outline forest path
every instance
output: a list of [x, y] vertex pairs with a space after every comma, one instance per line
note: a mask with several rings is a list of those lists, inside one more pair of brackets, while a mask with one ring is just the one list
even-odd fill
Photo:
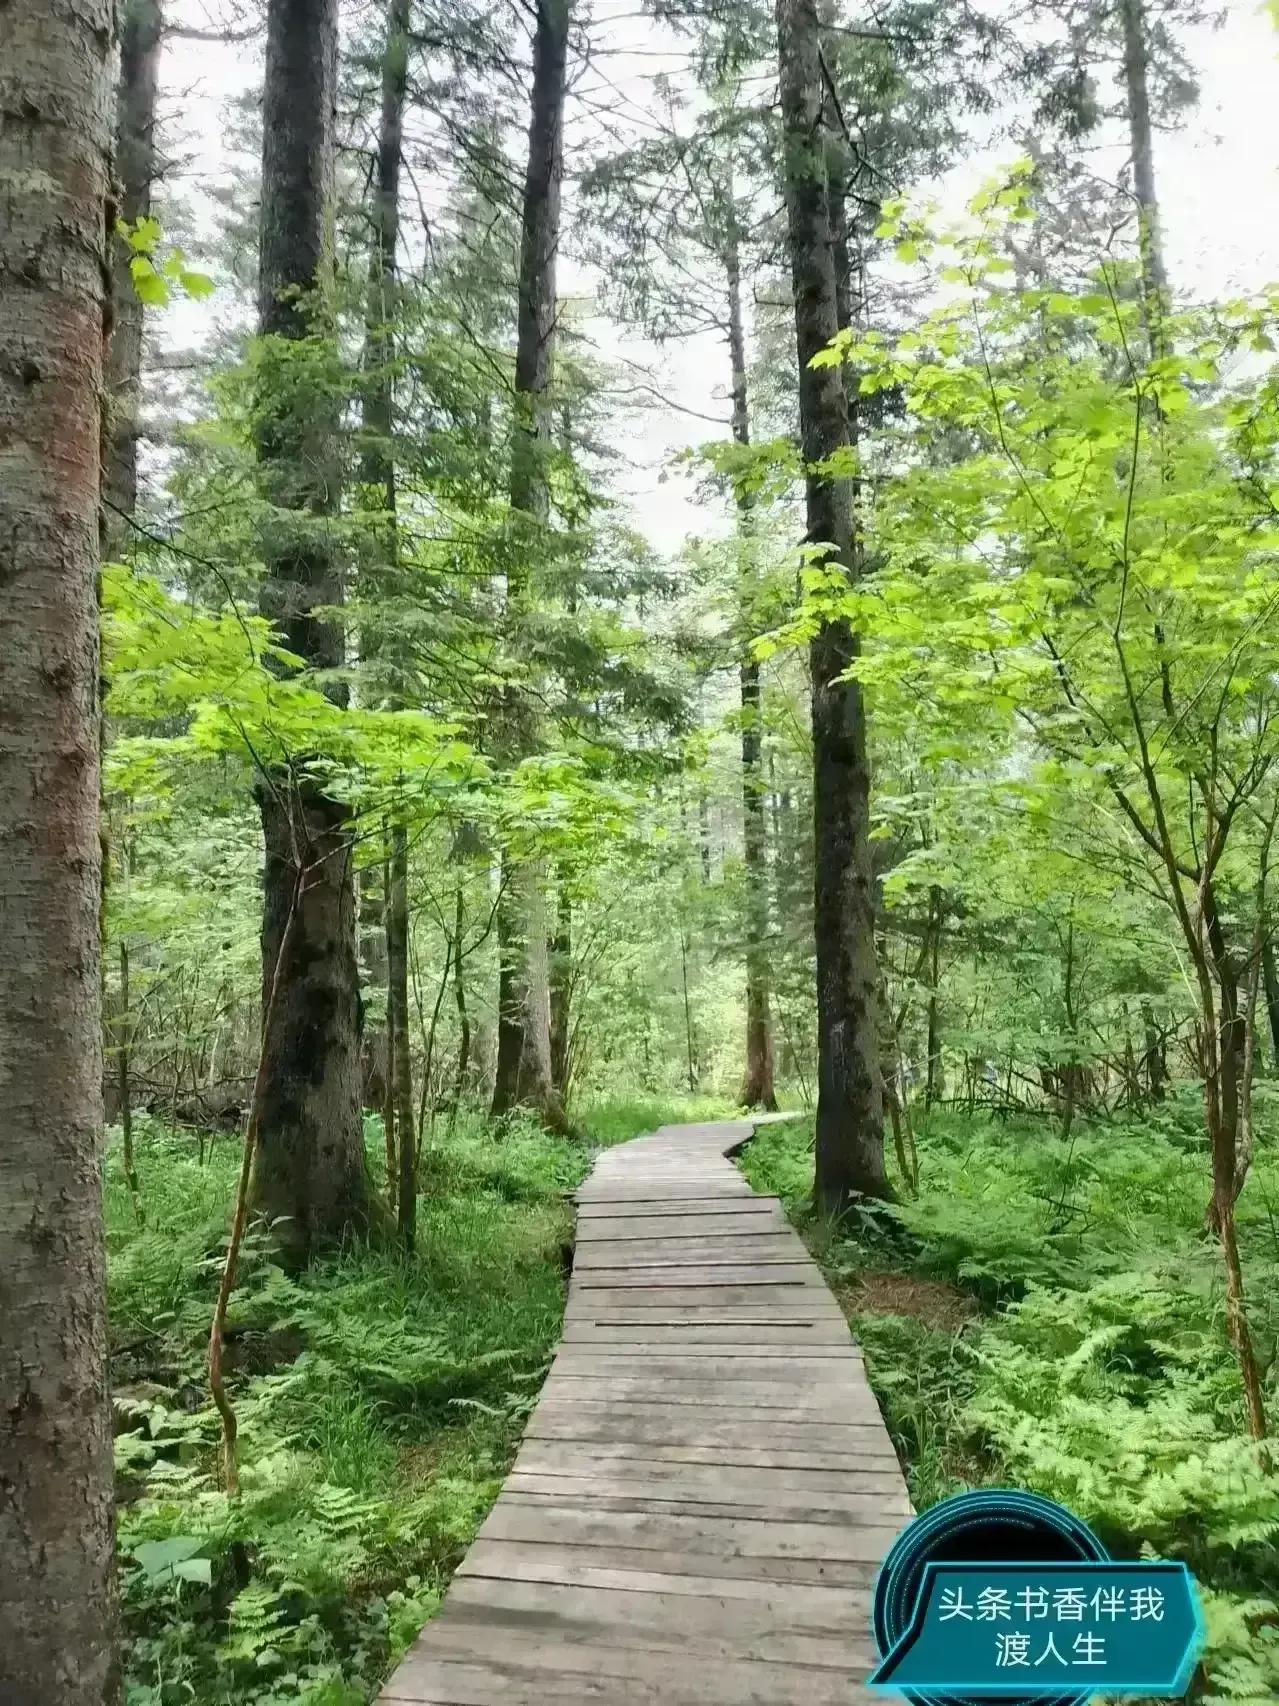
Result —
[[604, 1152], [578, 1194], [577, 1242], [563, 1337], [511, 1473], [444, 1601], [380, 1696], [385, 1706], [786, 1706], [848, 1706], [874, 1698], [862, 1685], [874, 1661], [868, 1603], [878, 1565], [912, 1511], [897, 1460], [842, 1313], [776, 1199], [756, 1196], [729, 1158], [758, 1121], [671, 1126]]

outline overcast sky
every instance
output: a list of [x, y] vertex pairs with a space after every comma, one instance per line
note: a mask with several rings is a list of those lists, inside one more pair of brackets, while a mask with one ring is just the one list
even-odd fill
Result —
[[[1254, 0], [1228, 0], [1223, 27], [1186, 32], [1185, 39], [1201, 82], [1201, 101], [1179, 130], [1156, 138], [1156, 169], [1173, 290], [1203, 297], [1254, 287], [1279, 277], [1279, 35]], [[605, 356], [625, 356], [657, 371], [664, 393], [694, 415], [656, 408], [618, 423], [626, 462], [614, 480], [632, 505], [634, 521], [660, 551], [674, 553], [688, 536], [719, 530], [686, 477], [669, 472], [670, 457], [682, 447], [720, 434], [701, 414], [721, 418], [727, 434], [723, 349], [712, 339], [683, 340], [666, 354], [595, 319], [589, 325]], [[183, 188], [195, 194], [225, 173], [224, 112], [226, 100], [258, 77], [261, 46], [171, 42], [164, 67], [164, 88], [176, 94], [177, 121], [192, 163]], [[578, 82], [579, 97], [641, 130], [663, 115], [654, 94], [654, 73], [679, 70], [680, 57], [658, 57], [672, 39], [637, 14], [636, 0], [597, 0], [597, 36], [611, 51]], [[220, 18], [219, 0], [174, 0], [181, 21], [206, 25]], [[957, 172], [949, 189], [956, 195], [999, 163], [994, 154]], [[1114, 178], [1125, 164], [1122, 147], [1098, 149], [1091, 157], [1095, 171]], [[561, 290], [588, 296], [594, 281], [570, 261], [561, 268]], [[208, 304], [173, 311], [172, 335], [188, 340]], [[573, 219], [576, 200], [569, 194], [565, 212]]]

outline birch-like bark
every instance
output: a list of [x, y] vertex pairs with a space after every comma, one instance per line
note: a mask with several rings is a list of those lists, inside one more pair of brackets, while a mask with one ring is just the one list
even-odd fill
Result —
[[[768, 948], [768, 897], [766, 791], [762, 770], [762, 689], [760, 665], [750, 652], [748, 628], [753, 591], [751, 501], [741, 488], [737, 498], [737, 524], [742, 553], [739, 597], [743, 636], [739, 666], [743, 820], [743, 857], [746, 893], [746, 1062], [740, 1098], [743, 1107], [776, 1110]], [[736, 228], [730, 228], [725, 254], [732, 402], [732, 432], [737, 444], [750, 444], [750, 421], [740, 249]]]

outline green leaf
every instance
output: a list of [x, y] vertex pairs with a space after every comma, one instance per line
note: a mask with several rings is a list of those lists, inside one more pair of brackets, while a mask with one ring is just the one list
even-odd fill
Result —
[[204, 1543], [202, 1539], [192, 1536], [173, 1536], [165, 1540], [140, 1542], [133, 1550], [133, 1556], [148, 1579], [154, 1581], [169, 1578], [178, 1578], [209, 1583], [211, 1579], [210, 1559], [196, 1557]]

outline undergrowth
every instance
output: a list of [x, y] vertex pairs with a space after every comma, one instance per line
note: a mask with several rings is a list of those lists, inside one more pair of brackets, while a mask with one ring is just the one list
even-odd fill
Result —
[[[1117, 1557], [1149, 1553], [1186, 1560], [1203, 1587], [1210, 1631], [1198, 1698], [1238, 1706], [1273, 1706], [1279, 1692], [1279, 1476], [1247, 1438], [1241, 1386], [1226, 1334], [1220, 1252], [1203, 1228], [1210, 1173], [1196, 1103], [1187, 1096], [1134, 1119], [1081, 1124], [1067, 1141], [1049, 1124], [934, 1115], [920, 1124], [920, 1194], [899, 1202], [888, 1217], [857, 1218], [836, 1232], [811, 1217], [812, 1121], [764, 1127], [741, 1161], [755, 1188], [782, 1196], [848, 1311], [919, 1509], [970, 1486], [1013, 1483], [1059, 1499], [1091, 1523]], [[1259, 1155], [1239, 1207], [1250, 1315], [1272, 1414], [1279, 1416], [1276, 1345], [1279, 1340], [1279, 1099], [1262, 1089]], [[939, 1323], [928, 1297], [892, 1283], [895, 1275], [921, 1277], [948, 1289], [964, 1306]]]
[[[438, 1128], [423, 1146], [416, 1255], [350, 1246], [292, 1278], [273, 1262], [262, 1228], [251, 1228], [229, 1317], [226, 1360], [240, 1427], [241, 1497], [231, 1501], [222, 1488], [205, 1365], [207, 1336], [239, 1158], [238, 1141], [223, 1137], [201, 1163], [196, 1139], [140, 1119], [136, 1139], [146, 1225], [140, 1227], [113, 1148], [108, 1165], [109, 1272], [128, 1706], [354, 1706], [367, 1701], [433, 1609], [499, 1488], [561, 1330], [570, 1193], [590, 1166], [591, 1144], [561, 1141], [518, 1119], [497, 1130], [475, 1115]], [[597, 1141], [617, 1141], [649, 1126], [653, 1108], [615, 1101], [581, 1116]], [[381, 1128], [369, 1123], [370, 1167], [379, 1166]]]

